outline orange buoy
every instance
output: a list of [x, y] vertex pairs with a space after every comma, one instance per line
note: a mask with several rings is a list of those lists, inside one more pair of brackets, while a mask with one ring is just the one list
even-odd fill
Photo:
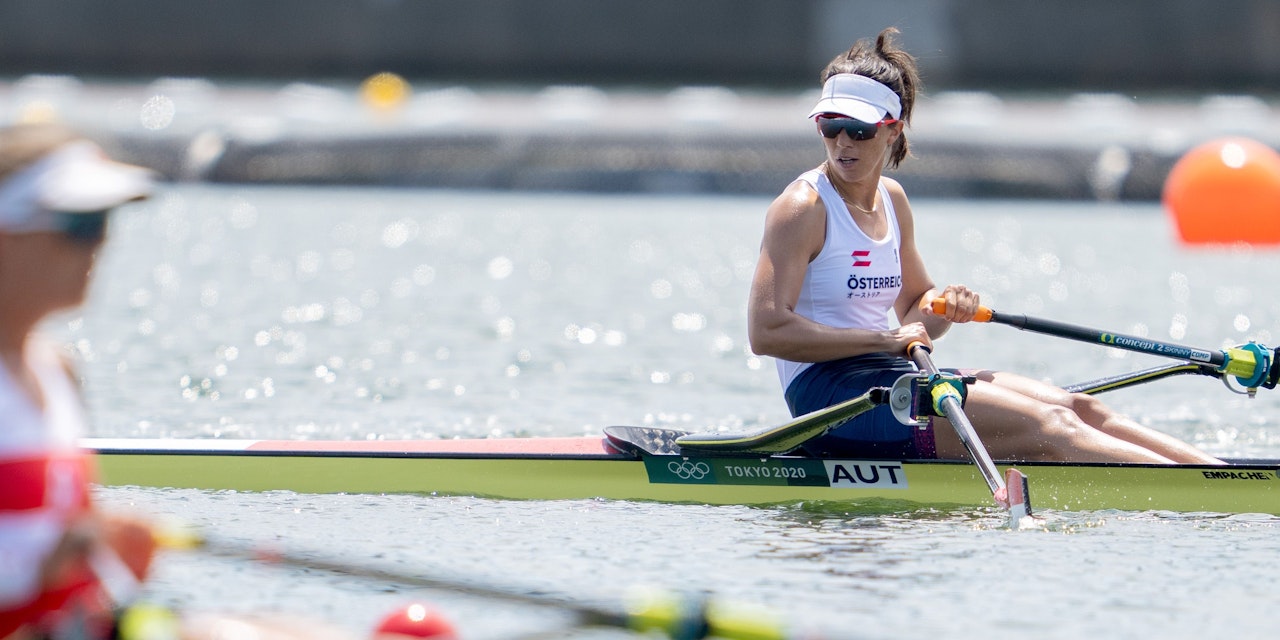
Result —
[[438, 640], [455, 640], [459, 637], [457, 631], [447, 618], [433, 608], [421, 603], [413, 603], [396, 610], [385, 616], [374, 631], [374, 639], [379, 640], [401, 637], [408, 638], [432, 638]]
[[1256, 245], [1280, 245], [1280, 153], [1261, 143], [1247, 138], [1232, 137], [1214, 140], [1193, 148], [1177, 161], [1165, 181], [1162, 198], [1163, 205], [1175, 223], [1180, 240], [1185, 244], [1245, 243]]

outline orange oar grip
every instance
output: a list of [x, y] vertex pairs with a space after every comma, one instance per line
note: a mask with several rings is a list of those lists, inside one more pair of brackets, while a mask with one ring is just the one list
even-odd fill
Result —
[[[992, 320], [993, 314], [992, 310], [984, 306], [979, 307], [972, 321], [979, 322], [988, 322]], [[938, 315], [945, 315], [946, 311], [946, 298], [938, 297], [931, 300], [931, 307], [934, 313]]]
[[927, 352], [932, 351], [924, 342], [920, 341], [913, 341], [908, 344], [905, 351], [909, 355], [913, 354], [914, 349], [918, 347], [923, 349]]

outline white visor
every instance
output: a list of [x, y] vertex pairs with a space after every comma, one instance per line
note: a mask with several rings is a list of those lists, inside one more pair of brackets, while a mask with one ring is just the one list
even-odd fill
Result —
[[824, 113], [835, 113], [869, 123], [879, 122], [888, 117], [898, 119], [901, 114], [901, 105], [899, 97], [891, 88], [871, 78], [854, 74], [838, 74], [830, 77], [824, 84], [820, 100], [809, 115], [809, 119]]
[[85, 139], [63, 145], [31, 164], [17, 171], [0, 183], [0, 230], [15, 232], [45, 231], [54, 229], [55, 213], [95, 212], [113, 208], [127, 202], [148, 197], [153, 189], [153, 174], [147, 169], [110, 160], [97, 145]]

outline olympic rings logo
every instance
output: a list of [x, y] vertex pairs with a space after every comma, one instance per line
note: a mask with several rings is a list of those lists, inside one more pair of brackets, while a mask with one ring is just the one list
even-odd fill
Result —
[[701, 480], [710, 474], [711, 470], [709, 466], [704, 462], [691, 462], [687, 460], [677, 462], [673, 461], [668, 463], [668, 470], [677, 477], [684, 480]]

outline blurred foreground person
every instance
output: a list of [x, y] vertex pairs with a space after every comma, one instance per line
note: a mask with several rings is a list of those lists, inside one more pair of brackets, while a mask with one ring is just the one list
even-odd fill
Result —
[[[180, 618], [152, 606], [128, 607], [146, 574], [157, 545], [151, 528], [144, 521], [105, 514], [93, 508], [91, 492], [94, 470], [92, 456], [78, 447], [86, 428], [86, 416], [76, 378], [59, 348], [36, 333], [39, 325], [53, 314], [77, 307], [84, 301], [97, 251], [104, 241], [111, 210], [123, 204], [148, 197], [152, 190], [151, 173], [145, 169], [112, 161], [96, 144], [57, 124], [0, 127], [0, 640], [62, 640], [202, 638], [267, 640], [349, 638], [353, 635], [310, 622], [283, 617], [196, 614]], [[391, 638], [384, 629], [374, 637]]]
[[2, 638], [102, 637], [112, 628], [112, 603], [93, 565], [129, 572], [134, 580], [144, 577], [154, 546], [148, 529], [140, 523], [106, 517], [93, 511], [89, 491], [93, 473], [91, 459], [79, 449], [78, 440], [85, 428], [85, 415], [76, 381], [56, 346], [36, 335], [37, 326], [51, 314], [78, 306], [84, 299], [96, 252], [102, 244], [110, 209], [148, 195], [152, 187], [147, 170], [110, 161], [95, 144], [60, 126], [44, 124], [0, 128], [0, 487], [0, 632]]

